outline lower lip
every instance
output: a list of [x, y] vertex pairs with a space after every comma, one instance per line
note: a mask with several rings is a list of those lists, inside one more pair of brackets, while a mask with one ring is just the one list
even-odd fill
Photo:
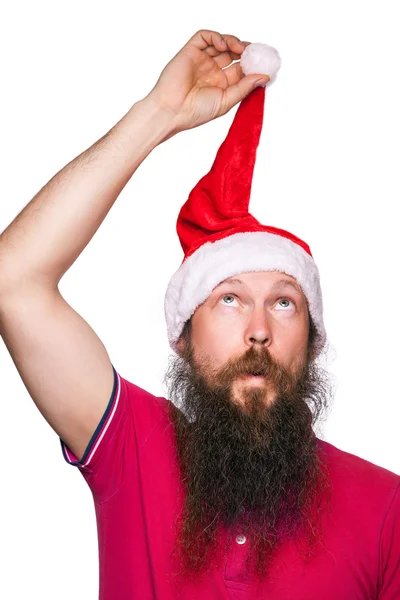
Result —
[[246, 379], [252, 381], [261, 381], [265, 380], [264, 376], [260, 375], [257, 376], [253, 375], [249, 375], [245, 376]]

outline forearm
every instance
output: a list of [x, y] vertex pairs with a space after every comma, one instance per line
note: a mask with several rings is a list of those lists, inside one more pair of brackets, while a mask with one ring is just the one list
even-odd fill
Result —
[[135, 104], [111, 130], [57, 173], [35, 196], [0, 235], [0, 294], [12, 291], [31, 281], [55, 287], [63, 275], [75, 261], [94, 235], [122, 190], [142, 162], [155, 147], [173, 135], [171, 116], [157, 106], [151, 98], [147, 97]]

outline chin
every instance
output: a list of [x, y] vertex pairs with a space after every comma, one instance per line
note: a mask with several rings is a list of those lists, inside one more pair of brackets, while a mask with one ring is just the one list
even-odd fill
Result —
[[235, 382], [232, 389], [232, 396], [237, 403], [244, 406], [245, 401], [243, 396], [245, 392], [247, 395], [253, 389], [264, 390], [264, 394], [265, 402], [269, 404], [275, 400], [276, 396], [275, 391], [269, 389], [266, 380], [256, 381], [248, 380], [250, 381], [245, 381]]

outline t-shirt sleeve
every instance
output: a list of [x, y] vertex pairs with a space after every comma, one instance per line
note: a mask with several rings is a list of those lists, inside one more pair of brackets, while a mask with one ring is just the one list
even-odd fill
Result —
[[391, 502], [382, 528], [380, 542], [380, 558], [379, 571], [380, 575], [378, 585], [378, 600], [398, 600], [400, 597], [400, 482], [397, 487], [393, 498]]
[[60, 438], [61, 447], [64, 458], [67, 463], [78, 468], [91, 489], [96, 501], [103, 502], [117, 491], [128, 477], [132, 475], [138, 464], [138, 456], [142, 448], [161, 421], [166, 418], [166, 406], [168, 401], [164, 398], [157, 397], [122, 377], [113, 366], [114, 382], [112, 393], [106, 408], [80, 460], [74, 454], [64, 441]]

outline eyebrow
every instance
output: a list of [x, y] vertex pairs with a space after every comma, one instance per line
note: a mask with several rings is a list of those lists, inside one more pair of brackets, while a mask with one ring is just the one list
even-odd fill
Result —
[[[273, 291], [279, 287], [292, 287], [297, 293], [302, 294], [301, 289], [292, 282], [288, 280], [284, 279], [280, 279], [272, 284], [271, 291]], [[237, 278], [228, 278], [217, 285], [215, 289], [225, 284], [239, 284], [243, 286], [247, 287], [244, 282]]]

